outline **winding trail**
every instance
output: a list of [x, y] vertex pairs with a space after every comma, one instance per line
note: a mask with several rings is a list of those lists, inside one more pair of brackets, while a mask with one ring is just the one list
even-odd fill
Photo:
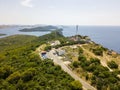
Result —
[[106, 62], [106, 60], [110, 61], [108, 57], [103, 53], [103, 57], [97, 56], [93, 54], [93, 53], [81, 46], [80, 47], [91, 56], [99, 59], [101, 64], [105, 67], [107, 67], [109, 70], [110, 71], [112, 72], [113, 70], [109, 68]]

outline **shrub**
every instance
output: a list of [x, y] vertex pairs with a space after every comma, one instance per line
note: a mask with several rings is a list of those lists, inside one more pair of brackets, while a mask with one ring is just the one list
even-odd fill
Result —
[[90, 61], [91, 63], [100, 64], [100, 60], [97, 58], [91, 58]]
[[82, 90], [82, 84], [78, 81], [77, 80], [72, 82], [71, 81], [72, 90]]
[[96, 48], [92, 50], [94, 54], [99, 56], [103, 56], [103, 49], [101, 48]]
[[80, 47], [77, 49], [79, 50], [78, 53], [81, 54], [83, 53], [83, 49]]
[[5, 65], [7, 66], [5, 66], [2, 68], [0, 68], [0, 78], [5, 79], [11, 74], [13, 73], [13, 68], [9, 66]]
[[76, 68], [79, 66], [79, 62], [78, 61], [74, 61], [72, 65]]
[[19, 72], [14, 72], [14, 73], [10, 75], [7, 79], [8, 82], [13, 83], [17, 83], [20, 78], [20, 76], [21, 76]]
[[23, 81], [27, 81], [31, 80], [36, 73], [36, 69], [35, 68], [31, 68], [29, 69], [24, 72], [23, 72], [22, 76], [21, 76]]
[[81, 55], [79, 55], [78, 60], [82, 62], [86, 61], [87, 60], [85, 56]]
[[51, 50], [51, 46], [46, 46], [44, 50], [47, 51]]
[[94, 72], [95, 68], [96, 70], [96, 65], [94, 63], [90, 65], [85, 69], [90, 72]]
[[109, 82], [114, 83], [118, 82], [117, 81], [117, 79], [116, 78], [111, 76], [111, 77], [108, 78]]
[[113, 69], [117, 69], [118, 67], [118, 65], [113, 61], [111, 61], [107, 63], [109, 67]]

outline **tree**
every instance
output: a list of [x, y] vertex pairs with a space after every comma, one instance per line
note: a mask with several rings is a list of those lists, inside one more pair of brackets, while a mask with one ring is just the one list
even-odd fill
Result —
[[22, 76], [21, 76], [23, 81], [28, 81], [32, 79], [35, 74], [36, 76], [36, 69], [35, 68], [31, 68], [29, 69], [24, 72], [23, 72]]
[[80, 46], [78, 49], [78, 54], [82, 54], [84, 52], [82, 48]]
[[118, 65], [113, 61], [111, 61], [107, 63], [109, 67], [113, 69], [117, 69], [118, 67]]
[[20, 73], [18, 72], [14, 72], [14, 73], [10, 75], [7, 79], [8, 82], [13, 83], [17, 83], [20, 78]]
[[2, 68], [0, 68], [0, 78], [5, 79], [11, 74], [13, 73], [13, 68], [10, 66], [6, 65]]
[[117, 82], [117, 79], [115, 77], [111, 76], [108, 78], [109, 82], [113, 83], [113, 84]]
[[74, 61], [73, 64], [73, 66], [77, 68], [79, 66], [79, 62], [78, 61]]
[[7, 58], [3, 55], [0, 55], [0, 62], [5, 60]]
[[46, 46], [44, 50], [47, 51], [51, 50], [51, 46]]
[[90, 62], [93, 63], [95, 63], [97, 65], [98, 64], [99, 65], [100, 64], [100, 60], [97, 58], [90, 58]]
[[82, 62], [86, 61], [87, 60], [85, 56], [81, 55], [79, 55], [78, 60]]
[[74, 80], [76, 81], [71, 82], [72, 90], [82, 90], [82, 85], [78, 80]]
[[103, 56], [103, 49], [99, 47], [100, 48], [96, 48], [92, 50], [94, 54], [99, 56]]
[[87, 73], [85, 76], [86, 80], [89, 80], [89, 75]]

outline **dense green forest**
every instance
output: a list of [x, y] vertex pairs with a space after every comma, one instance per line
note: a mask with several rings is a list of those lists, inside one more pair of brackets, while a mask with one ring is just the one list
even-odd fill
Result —
[[11, 36], [4, 38], [0, 39], [0, 90], [79, 90], [79, 88], [76, 88], [75, 85], [77, 81], [74, 81], [68, 74], [61, 70], [61, 67], [53, 64], [54, 63], [50, 60], [46, 60], [42, 61], [39, 56], [40, 55], [35, 54], [33, 51], [40, 45], [47, 42], [48, 41], [56, 39], [54, 33], [57, 33], [57, 39], [63, 40], [64, 38], [62, 35], [56, 32], [52, 32], [51, 34], [44, 35], [39, 37], [24, 35], [19, 35]]

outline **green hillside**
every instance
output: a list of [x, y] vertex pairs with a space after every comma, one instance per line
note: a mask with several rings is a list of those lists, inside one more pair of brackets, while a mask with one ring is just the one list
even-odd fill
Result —
[[[72, 83], [73, 85], [74, 81], [68, 74], [61, 70], [61, 67], [59, 66], [54, 65], [52, 61], [51, 60], [47, 60], [43, 61], [39, 58], [39, 55], [38, 55], [33, 52], [40, 44], [44, 43], [49, 40], [51, 40], [55, 38], [53, 31], [51, 34], [49, 34], [39, 37], [30, 36], [26, 35], [17, 35], [4, 38], [0, 39], [0, 90], [72, 90], [73, 88]], [[65, 38], [61, 35], [58, 35], [58, 38]]]

